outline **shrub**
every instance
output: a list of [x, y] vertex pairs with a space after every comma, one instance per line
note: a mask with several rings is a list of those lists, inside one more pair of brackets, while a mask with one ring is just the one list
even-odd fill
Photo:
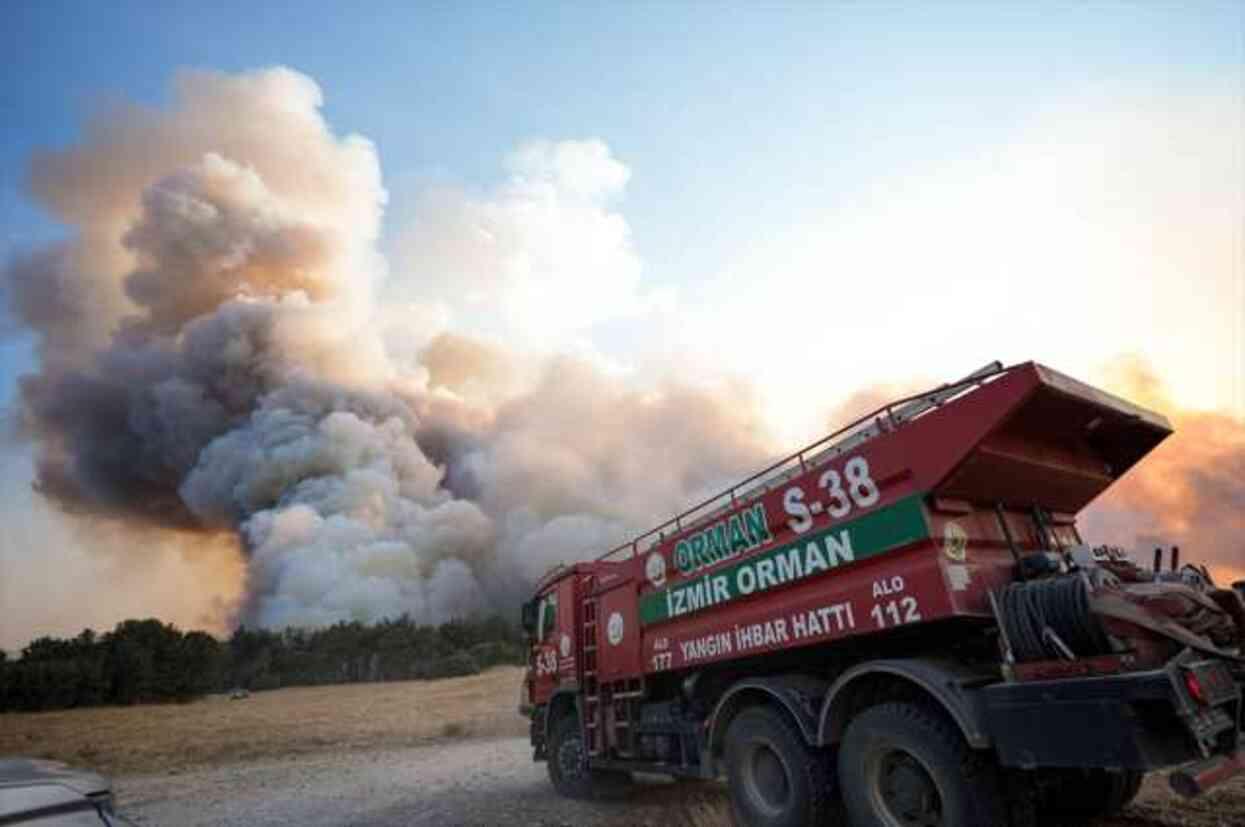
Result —
[[474, 645], [469, 651], [482, 670], [501, 665], [520, 665], [526, 662], [525, 653], [520, 645], [506, 641], [489, 641]]
[[481, 666], [471, 654], [463, 651], [459, 651], [439, 660], [436, 667], [435, 674], [431, 676], [438, 678], [467, 676], [477, 674], [481, 671]]
[[41, 638], [31, 642], [17, 659], [0, 651], [0, 711], [53, 709], [92, 705], [183, 701], [236, 687], [263, 690], [292, 686], [382, 680], [439, 678], [471, 675], [498, 664], [522, 664], [526, 653], [517, 627], [500, 617], [454, 621], [437, 626], [422, 626], [405, 616], [366, 625], [355, 621], [311, 630], [291, 629], [280, 631], [240, 628], [225, 642], [200, 632], [185, 632], [155, 619], [122, 621], [113, 631], [98, 635], [88, 629], [74, 639]]

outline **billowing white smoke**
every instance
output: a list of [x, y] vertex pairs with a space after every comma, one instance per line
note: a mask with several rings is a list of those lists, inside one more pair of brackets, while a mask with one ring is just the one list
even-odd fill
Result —
[[[603, 547], [761, 461], [766, 448], [752, 401], [743, 388], [712, 392], [665, 383], [633, 388], [567, 356], [541, 364], [458, 334], [393, 328], [424, 324], [428, 302], [482, 295], [515, 327], [544, 327], [563, 315], [580, 323], [637, 306], [639, 269], [622, 219], [605, 206], [629, 175], [600, 142], [532, 143], [513, 156], [511, 181], [491, 196], [430, 195], [403, 241], [402, 278], [390, 277], [385, 302], [377, 304], [388, 267], [376, 250], [385, 199], [375, 149], [361, 137], [335, 137], [321, 118], [319, 88], [302, 74], [278, 69], [233, 76], [197, 72], [180, 77], [172, 110], [107, 112], [89, 125], [82, 145], [36, 156], [30, 170], [30, 191], [74, 232], [67, 242], [24, 253], [5, 266], [4, 279], [13, 314], [39, 336], [40, 370], [22, 380], [22, 426], [37, 449], [37, 487], [75, 517], [218, 539], [222, 530], [235, 532], [248, 559], [240, 620], [273, 627], [410, 614], [425, 622], [508, 605], [550, 563]], [[407, 313], [391, 301], [395, 295], [425, 303]], [[555, 296], [567, 297], [555, 315], [545, 310]]]
[[442, 472], [427, 459], [414, 442], [414, 423], [408, 407], [392, 398], [352, 396], [331, 388], [294, 384], [268, 394], [248, 422], [209, 443], [179, 489], [182, 499], [201, 520], [239, 524], [251, 554], [252, 617], [263, 625], [318, 625], [345, 617], [384, 617], [407, 613], [424, 620], [466, 614], [480, 608], [481, 592], [465, 560], [479, 561], [493, 538], [490, 521], [473, 503], [454, 499], [440, 486]]
[[422, 275], [412, 287], [420, 301], [441, 300], [471, 312], [477, 327], [503, 331], [526, 341], [545, 341], [585, 329], [600, 321], [630, 316], [671, 303], [670, 290], [642, 290], [640, 260], [631, 246], [629, 225], [608, 204], [622, 193], [631, 173], [601, 141], [529, 141], [507, 158], [508, 180], [484, 196], [444, 185], [425, 192], [396, 246], [403, 265]]

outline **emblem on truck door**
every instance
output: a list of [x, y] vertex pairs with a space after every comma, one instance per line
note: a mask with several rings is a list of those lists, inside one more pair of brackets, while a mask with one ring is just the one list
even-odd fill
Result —
[[568, 634], [563, 633], [560, 640], [560, 653], [563, 658], [569, 657], [571, 653], [571, 640]]
[[963, 562], [966, 558], [966, 553], [968, 538], [963, 528], [957, 522], [951, 521], [945, 524], [944, 533], [944, 542], [943, 546], [944, 552], [948, 559], [958, 562]]
[[665, 585], [667, 569], [665, 559], [660, 552], [654, 552], [647, 558], [645, 567], [646, 571], [646, 575], [652, 585], [659, 588]]
[[618, 645], [622, 640], [624, 636], [624, 622], [621, 613], [616, 611], [609, 616], [607, 624], [607, 638], [610, 645]]

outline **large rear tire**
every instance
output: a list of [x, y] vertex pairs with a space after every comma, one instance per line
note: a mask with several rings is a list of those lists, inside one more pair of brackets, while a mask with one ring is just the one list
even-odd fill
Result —
[[613, 796], [623, 791], [631, 780], [629, 774], [615, 771], [594, 770], [589, 768], [587, 752], [584, 747], [581, 729], [577, 715], [567, 714], [556, 720], [551, 729], [546, 763], [550, 779], [557, 792], [565, 797], [576, 799], [589, 799]]
[[764, 707], [754, 707], [740, 712], [729, 724], [725, 737], [725, 757], [732, 814], [736, 824], [742, 827], [804, 827], [808, 825], [834, 825], [842, 823], [833, 788], [834, 778], [829, 757], [825, 751], [810, 747], [788, 718], [776, 710]]
[[845, 804], [854, 827], [1001, 827], [1010, 823], [995, 761], [988, 755], [971, 749], [956, 726], [938, 710], [915, 703], [889, 703], [866, 709], [850, 721], [843, 738], [838, 759], [838, 774]]

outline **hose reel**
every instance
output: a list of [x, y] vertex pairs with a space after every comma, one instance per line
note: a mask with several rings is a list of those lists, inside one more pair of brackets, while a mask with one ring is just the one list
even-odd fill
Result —
[[1110, 641], [1098, 617], [1091, 611], [1089, 586], [1083, 575], [1068, 576], [1008, 584], [997, 596], [1000, 619], [1014, 658], [1018, 662], [1055, 659], [1071, 659], [1112, 653]]

